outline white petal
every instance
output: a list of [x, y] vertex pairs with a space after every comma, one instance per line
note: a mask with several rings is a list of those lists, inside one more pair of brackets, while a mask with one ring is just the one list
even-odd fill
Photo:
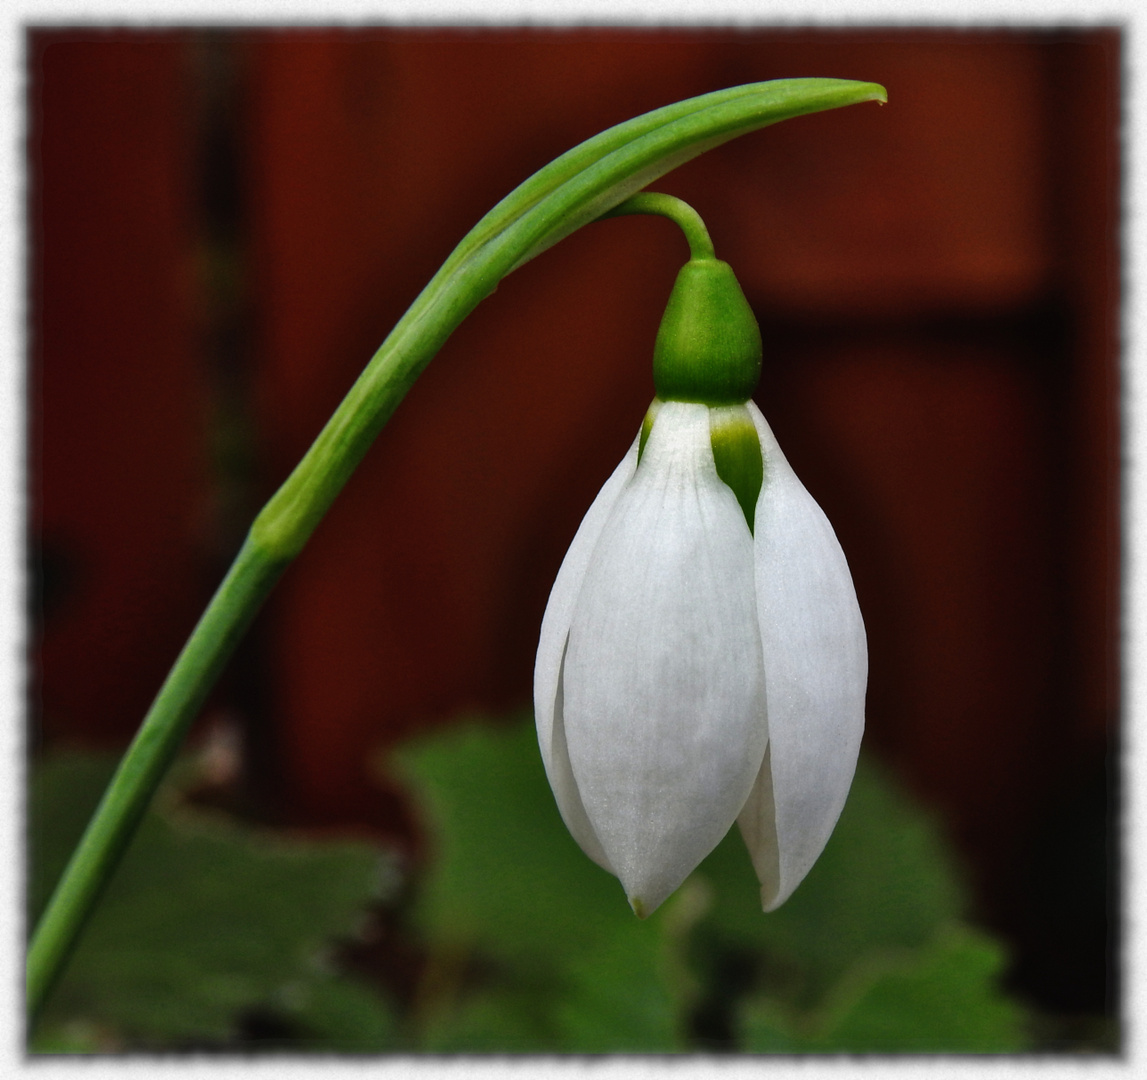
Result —
[[630, 449], [606, 482], [584, 517], [557, 574], [542, 622], [534, 674], [535, 717], [540, 750], [544, 766], [560, 812], [571, 834], [590, 858], [612, 871], [586, 816], [569, 766], [561, 704], [561, 673], [573, 611], [591, 556], [611, 511], [637, 464], [639, 439], [635, 439]]
[[573, 615], [563, 677], [565, 728], [569, 758], [585, 810], [609, 861], [639, 915], [651, 912], [673, 891], [728, 830], [748, 796], [765, 750], [763, 671], [753, 583], [753, 542], [736, 497], [715, 473], [706, 406], [669, 402], [661, 407], [637, 471], [616, 502], [594, 550]]
[[760, 436], [765, 474], [754, 520], [756, 587], [764, 661], [770, 746], [757, 782], [738, 820], [762, 885], [762, 904], [766, 911], [776, 908], [791, 894], [820, 854], [841, 812], [852, 780], [864, 724], [867, 654], [865, 631], [846, 559], [828, 520], [791, 469], [758, 408], [748, 405]]

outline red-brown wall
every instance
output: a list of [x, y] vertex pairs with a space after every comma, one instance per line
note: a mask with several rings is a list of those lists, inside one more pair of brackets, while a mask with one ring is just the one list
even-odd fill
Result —
[[[723, 86], [777, 77], [827, 75], [883, 82], [890, 101], [787, 122], [710, 152], [657, 184], [698, 208], [760, 317], [766, 348], [760, 401], [796, 469], [832, 519], [851, 562], [870, 637], [869, 741], [945, 816], [976, 870], [987, 908], [1005, 912], [1028, 846], [1050, 812], [1101, 771], [1115, 735], [1117, 588], [1118, 33], [418, 31], [295, 31], [200, 36], [42, 31], [32, 34], [33, 541], [43, 547], [44, 617], [35, 660], [42, 737], [126, 741], [220, 572], [219, 551], [293, 465], [388, 330], [465, 231], [520, 180], [574, 143], [641, 111]], [[380, 793], [369, 762], [378, 749], [468, 709], [503, 710], [528, 703], [535, 636], [553, 574], [586, 506], [635, 433], [649, 399], [651, 341], [685, 245], [665, 221], [627, 219], [592, 225], [508, 278], [454, 335], [403, 404], [274, 596], [212, 709], [238, 716], [281, 819], [405, 828], [395, 793]], [[251, 462], [228, 469], [218, 442], [236, 438]], [[220, 212], [209, 187], [230, 179], [233, 206]], [[205, 154], [222, 130], [231, 156]]]

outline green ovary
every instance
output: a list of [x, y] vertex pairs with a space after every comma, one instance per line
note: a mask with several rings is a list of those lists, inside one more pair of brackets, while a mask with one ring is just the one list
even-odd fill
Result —
[[702, 403], [713, 407], [743, 403], [749, 399], [759, 380], [762, 355], [761, 337], [754, 315], [729, 264], [715, 259], [692, 259], [680, 270], [662, 319], [654, 349], [653, 371], [655, 390], [659, 399]]

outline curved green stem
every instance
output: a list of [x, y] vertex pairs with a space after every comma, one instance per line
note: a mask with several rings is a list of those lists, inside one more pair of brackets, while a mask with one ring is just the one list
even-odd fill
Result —
[[690, 247], [690, 259], [715, 259], [715, 250], [706, 226], [697, 211], [683, 200], [663, 193], [641, 192], [627, 199], [601, 217], [608, 218], [636, 214], [650, 214], [662, 216], [674, 221], [683, 231]]
[[630, 120], [579, 145], [536, 173], [490, 211], [462, 241], [386, 339], [295, 470], [254, 521], [246, 543], [175, 664], [119, 768], [52, 897], [30, 944], [27, 967], [29, 1016], [35, 1016], [53, 985], [191, 722], [243, 632], [288, 563], [298, 553], [402, 397], [452, 331], [505, 275], [587, 223], [595, 220], [674, 167], [738, 135], [790, 117], [870, 100], [886, 101], [885, 90], [876, 84], [826, 79], [798, 79], [752, 84], [689, 99]]
[[287, 565], [259, 548], [257, 541], [247, 540], [190, 636], [111, 781], [38, 926], [27, 956], [27, 989], [29, 1014], [34, 1015], [54, 982], [110, 876], [126, 848], [159, 783], [175, 755], [187, 729], [253, 617]]

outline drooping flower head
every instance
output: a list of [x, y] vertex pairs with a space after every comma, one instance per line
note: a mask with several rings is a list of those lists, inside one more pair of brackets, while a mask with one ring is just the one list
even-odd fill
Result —
[[763, 909], [773, 910], [791, 894], [820, 854], [848, 795], [862, 733], [867, 664], [865, 633], [847, 563], [829, 522], [790, 468], [751, 394], [760, 376], [761, 342], [756, 320], [727, 263], [696, 257], [681, 269], [653, 351], [656, 397], [633, 444], [588, 511], [559, 570], [542, 624], [534, 681], [536, 722], [543, 761], [563, 819], [586, 854], [619, 878], [637, 915], [649, 915], [738, 822], [760, 882]]

